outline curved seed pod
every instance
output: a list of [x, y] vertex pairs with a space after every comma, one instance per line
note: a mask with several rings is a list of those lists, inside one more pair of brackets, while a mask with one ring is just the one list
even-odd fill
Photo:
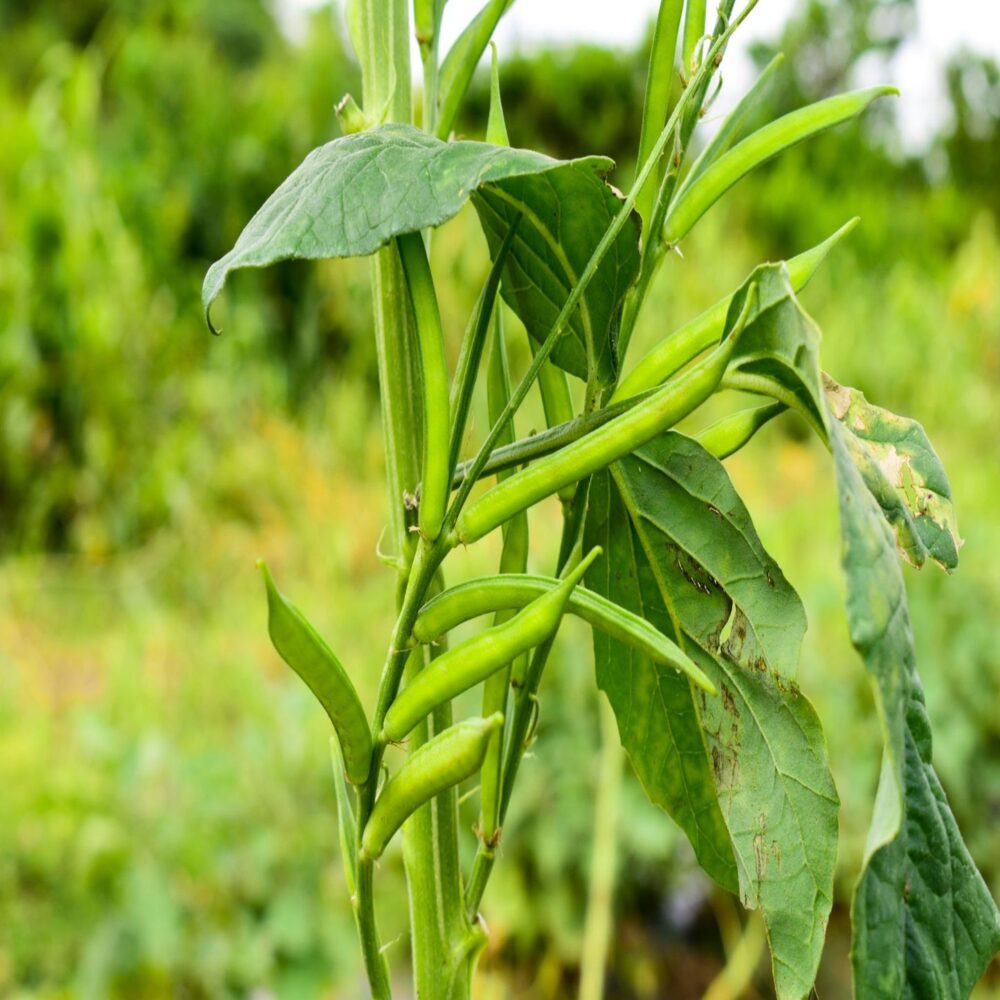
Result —
[[[609, 401], [609, 406], [649, 390], [673, 375], [699, 354], [718, 341], [723, 331], [732, 296], [727, 296], [667, 337], [643, 357], [619, 384]], [[786, 261], [792, 288], [798, 292], [808, 283], [833, 247], [858, 224], [859, 219], [855, 216], [820, 244]]]
[[639, 447], [689, 414], [715, 391], [724, 374], [737, 338], [735, 333], [708, 356], [688, 371], [618, 417], [574, 442], [526, 467], [495, 486], [467, 507], [456, 522], [454, 541], [466, 544], [476, 541], [497, 527], [519, 511], [605, 467]]
[[787, 408], [783, 403], [776, 402], [763, 406], [744, 409], [723, 418], [696, 435], [696, 439], [710, 454], [721, 460], [733, 454], [749, 442], [759, 429]]
[[488, 718], [472, 718], [451, 726], [416, 750], [387, 783], [376, 801], [362, 835], [359, 862], [378, 858], [393, 835], [411, 814], [425, 802], [469, 777], [481, 767], [491, 735], [503, 724], [503, 714], [497, 713]]
[[[414, 626], [413, 635], [419, 642], [432, 642], [457, 626], [478, 616], [507, 608], [514, 609], [524, 607], [559, 585], [559, 581], [549, 577], [524, 574], [504, 574], [476, 579], [455, 586], [441, 593], [424, 605]], [[673, 667], [687, 674], [693, 682], [711, 694], [717, 693], [715, 687], [697, 665], [671, 640], [643, 618], [594, 592], [578, 585], [570, 596], [566, 610], [613, 638], [637, 650], [654, 661]]]
[[450, 410], [448, 377], [441, 320], [423, 239], [419, 231], [398, 236], [397, 243], [410, 294], [420, 350], [420, 368], [424, 394], [423, 403], [424, 436], [419, 521], [420, 533], [432, 542], [439, 534], [447, 503], [450, 486]]
[[787, 114], [756, 131], [718, 159], [678, 196], [668, 210], [663, 229], [664, 240], [670, 244], [678, 242], [689, 232], [697, 221], [725, 192], [751, 170], [793, 145], [817, 133], [857, 116], [879, 97], [899, 92], [893, 87], [881, 86], [834, 96]]
[[534, 601], [509, 620], [488, 629], [448, 650], [425, 667], [398, 695], [386, 714], [381, 735], [382, 741], [393, 742], [401, 740], [438, 705], [455, 697], [513, 661], [521, 653], [537, 645], [554, 634], [560, 622], [572, 591], [601, 550], [596, 546], [559, 585]]
[[356, 691], [342, 665], [330, 648], [297, 608], [278, 590], [266, 565], [261, 559], [258, 564], [264, 578], [268, 605], [268, 630], [274, 648], [282, 658], [304, 681], [325, 710], [333, 725], [340, 743], [347, 777], [354, 784], [361, 784], [367, 779], [371, 762], [372, 740], [367, 719]]

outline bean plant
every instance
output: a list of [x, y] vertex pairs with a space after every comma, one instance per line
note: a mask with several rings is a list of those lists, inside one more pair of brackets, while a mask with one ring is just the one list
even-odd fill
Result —
[[[455, 122], [474, 71], [511, 0], [489, 0], [442, 59], [439, 44], [443, 1], [351, 0], [347, 22], [363, 75], [362, 102], [346, 97], [338, 109], [345, 134], [310, 153], [252, 218], [230, 252], [210, 268], [202, 290], [206, 314], [232, 271], [294, 258], [369, 257], [388, 496], [387, 548], [397, 606], [374, 706], [364, 707], [345, 667], [265, 571], [271, 637], [278, 652], [309, 686], [333, 722], [341, 848], [371, 994], [389, 998], [394, 984], [379, 931], [374, 891], [379, 857], [400, 829], [407, 880], [414, 989], [421, 999], [468, 997], [487, 932], [479, 909], [501, 846], [505, 819], [540, 712], [537, 691], [562, 618], [570, 613], [591, 625], [597, 683], [615, 716], [618, 737], [647, 796], [675, 820], [707, 875], [763, 916], [778, 998], [804, 998], [812, 990], [832, 906], [839, 805], [819, 719], [795, 679], [806, 614], [795, 591], [764, 547], [723, 463], [769, 421], [792, 410], [829, 450], [836, 478], [849, 634], [871, 679], [884, 748], [867, 849], [851, 904], [854, 989], [859, 998], [966, 998], [1000, 944], [1000, 916], [963, 842], [932, 764], [930, 728], [918, 673], [900, 561], [955, 569], [960, 542], [948, 479], [921, 425], [879, 407], [821, 370], [819, 330], [796, 296], [853, 223], [783, 262], [761, 264], [729, 295], [636, 359], [628, 349], [652, 284], [706, 212], [748, 172], [790, 146], [860, 115], [892, 88], [880, 87], [833, 96], [746, 133], [779, 61], [772, 63], [710, 136], [697, 128], [718, 89], [726, 46], [755, 4], [724, 0], [709, 18], [704, 0], [662, 0], [655, 23], [634, 182], [625, 196], [606, 182], [612, 163], [599, 155], [564, 161], [508, 145], [494, 55], [491, 108], [483, 142], [455, 136]], [[489, 269], [450, 372], [429, 251], [432, 233], [471, 200], [489, 250]], [[561, 503], [561, 538], [552, 576], [528, 574], [530, 508], [556, 495]], [[503, 542], [497, 574], [447, 586], [449, 555], [498, 531]], [[509, 364], [505, 310], [517, 316], [531, 343], [530, 364], [518, 375]], [[537, 382], [547, 428], [517, 438], [514, 416]], [[697, 412], [712, 397], [762, 399], [707, 427]], [[469, 414], [478, 393], [489, 415], [489, 430], [467, 455]], [[463, 782], [480, 803], [475, 830], [459, 828], [457, 801]], [[453, 699], [481, 684], [481, 714], [455, 722]], [[423, 69], [418, 102], [411, 95], [410, 31], [415, 33]], [[449, 648], [451, 630], [485, 616], [483, 629]], [[383, 758], [390, 743], [405, 749], [404, 763], [389, 775]], [[476, 844], [471, 864], [461, 865], [463, 837]]]

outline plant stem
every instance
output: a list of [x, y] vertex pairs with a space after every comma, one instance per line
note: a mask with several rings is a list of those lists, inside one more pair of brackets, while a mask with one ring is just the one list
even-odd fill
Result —
[[582, 946], [579, 1000], [599, 1000], [603, 997], [606, 965], [611, 933], [617, 854], [618, 807], [624, 753], [619, 738], [615, 715], [605, 697], [599, 696], [600, 731], [601, 735], [600, 766], [594, 810], [595, 827], [586, 919]]
[[371, 860], [359, 859], [357, 882], [357, 889], [354, 899], [355, 912], [365, 965], [373, 1000], [388, 1000], [391, 996], [391, 991], [387, 967], [381, 949], [375, 917], [373, 895], [373, 864]]
[[[574, 418], [546, 430], [495, 448], [479, 471], [478, 479], [523, 465], [556, 451], [597, 429], [628, 410], [656, 391], [658, 385], [628, 398]], [[452, 490], [461, 487], [472, 471], [475, 461], [469, 460], [458, 465], [452, 480]]]
[[[497, 825], [502, 828], [510, 802], [519, 767], [528, 743], [537, 701], [536, 697], [542, 674], [554, 642], [554, 637], [536, 647], [532, 653], [525, 673], [515, 690], [513, 717], [508, 727], [503, 759], [501, 789]], [[569, 558], [576, 547], [582, 529], [589, 491], [589, 479], [580, 483], [564, 519], [556, 575], [561, 575], [569, 564]], [[495, 862], [496, 844], [481, 841], [476, 854], [465, 894], [466, 910], [471, 920], [475, 918]]]
[[[629, 193], [605, 232], [570, 292], [550, 330], [500, 416], [494, 424], [482, 445], [445, 518], [446, 529], [453, 527], [501, 432], [523, 403], [542, 366], [550, 356], [601, 263], [630, 217], [641, 190], [655, 169], [660, 156], [684, 109], [684, 102], [677, 103], [638, 173]], [[758, 1], [748, 0], [740, 13], [715, 40], [691, 82], [692, 87], [698, 87], [709, 75], [707, 67], [713, 66], [715, 56], [721, 52], [732, 33], [739, 27]]]

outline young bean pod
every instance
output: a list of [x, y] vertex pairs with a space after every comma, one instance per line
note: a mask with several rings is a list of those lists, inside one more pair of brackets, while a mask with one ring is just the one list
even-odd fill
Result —
[[[478, 616], [504, 609], [521, 609], [560, 584], [551, 577], [517, 573], [504, 573], [497, 576], [478, 578], [457, 585], [432, 598], [421, 610], [413, 629], [413, 636], [421, 643], [433, 642], [457, 626]], [[705, 674], [675, 643], [642, 617], [618, 605], [601, 595], [578, 585], [570, 596], [566, 610], [600, 631], [656, 662], [672, 667], [688, 675], [694, 683], [710, 694], [716, 694], [715, 687]]]
[[[620, 382], [609, 401], [610, 406], [649, 390], [673, 375], [706, 349], [717, 343], [723, 331], [732, 296], [722, 299], [667, 337], [637, 362], [634, 368]], [[794, 291], [801, 291], [816, 272], [834, 246], [856, 226], [859, 220], [855, 218], [850, 220], [824, 241], [787, 261], [789, 276]]]
[[423, 239], [419, 231], [398, 236], [397, 243], [410, 294], [420, 351], [420, 365], [423, 388], [423, 417], [424, 425], [423, 462], [419, 508], [419, 526], [422, 535], [430, 541], [437, 538], [445, 512], [450, 486], [450, 415], [449, 388], [441, 319]]
[[762, 406], [744, 409], [723, 418], [705, 429], [696, 436], [696, 440], [713, 456], [721, 460], [731, 455], [745, 446], [764, 425], [787, 408], [782, 402], [775, 402]]
[[348, 779], [354, 784], [361, 784], [367, 779], [371, 762], [372, 741], [368, 721], [355, 688], [337, 657], [300, 611], [278, 590], [266, 564], [261, 560], [257, 563], [264, 577], [268, 606], [268, 630], [274, 648], [282, 658], [304, 681], [325, 710], [333, 725], [339, 740]]
[[605, 467], [639, 447], [689, 414], [715, 391], [725, 372], [738, 335], [738, 330], [710, 354], [687, 372], [618, 417], [560, 450], [543, 458], [496, 485], [467, 507], [456, 522], [453, 541], [464, 544], [474, 542], [497, 527], [519, 511]]
[[488, 718], [473, 718], [451, 726], [417, 749], [387, 783], [376, 801], [362, 835], [359, 862], [379, 858], [392, 836], [412, 813], [425, 802], [469, 777], [481, 767], [491, 735], [503, 725], [503, 714], [497, 713]]
[[385, 716], [381, 738], [385, 742], [400, 741], [438, 705], [455, 697], [513, 661], [517, 656], [553, 635], [558, 627], [573, 589], [602, 550], [596, 546], [581, 563], [557, 587], [538, 598], [509, 620], [488, 629], [445, 652], [420, 672], [397, 696]]

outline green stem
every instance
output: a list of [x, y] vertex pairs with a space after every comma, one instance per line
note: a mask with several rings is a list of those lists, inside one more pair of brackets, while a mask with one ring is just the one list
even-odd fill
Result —
[[[568, 296], [550, 330], [500, 416], [491, 429], [447, 513], [443, 532], [453, 527], [500, 434], [523, 403], [542, 366], [550, 356], [601, 263], [630, 217], [639, 194], [653, 172], [671, 134], [678, 123], [685, 104], [678, 101], [617, 214], [609, 225]], [[709, 75], [708, 67], [713, 67], [715, 56], [720, 54], [730, 36], [742, 23], [756, 4], [757, 0], [748, 0], [742, 11], [715, 40], [691, 82], [691, 86], [697, 88]]]
[[375, 918], [373, 888], [373, 861], [361, 859], [358, 866], [357, 889], [354, 899], [355, 913], [368, 980], [373, 1000], [389, 1000], [391, 992], [387, 966], [382, 952]]
[[[644, 106], [637, 163], [644, 164], [667, 117], [670, 95], [675, 83], [675, 60], [679, 27], [684, 4], [683, 0], [661, 0], [655, 27], [644, 98]], [[649, 226], [655, 192], [654, 178], [649, 179], [637, 200], [637, 209], [643, 222], [644, 231], [648, 240]]]
[[618, 735], [615, 715], [606, 699], [599, 697], [601, 745], [598, 784], [594, 807], [594, 837], [586, 918], [582, 946], [579, 1000], [601, 1000], [604, 994], [605, 971], [611, 936], [617, 858], [618, 806], [624, 754]]
[[[510, 802], [520, 763], [528, 744], [537, 701], [537, 690], [554, 641], [554, 636], [533, 650], [523, 677], [512, 682], [515, 686], [513, 716], [509, 725], [504, 749], [500, 801], [498, 813], [498, 826], [502, 827]], [[576, 548], [582, 529], [589, 491], [589, 479], [580, 483], [563, 524], [556, 575], [561, 575], [569, 564], [569, 557]], [[496, 859], [495, 844], [480, 840], [465, 894], [467, 912], [472, 919], [477, 914]]]

